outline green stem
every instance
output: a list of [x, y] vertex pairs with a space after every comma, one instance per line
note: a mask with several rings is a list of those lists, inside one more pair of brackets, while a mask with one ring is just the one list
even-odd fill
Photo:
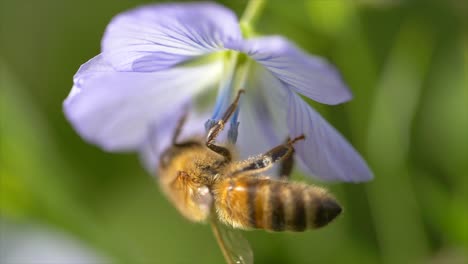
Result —
[[236, 74], [235, 79], [233, 85], [234, 89], [233, 89], [235, 93], [242, 89], [246, 89], [246, 85], [250, 68], [251, 68], [251, 61], [246, 59], [242, 63], [238, 63], [237, 67], [236, 68]]
[[243, 30], [244, 34], [249, 34], [252, 30], [253, 26], [257, 21], [257, 20], [262, 12], [266, 3], [266, 0], [250, 0], [247, 5], [241, 17], [240, 21], [240, 25]]

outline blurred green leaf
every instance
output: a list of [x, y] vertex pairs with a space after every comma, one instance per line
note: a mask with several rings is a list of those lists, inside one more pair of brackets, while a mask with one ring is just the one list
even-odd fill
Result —
[[433, 175], [422, 171], [412, 170], [412, 174], [415, 175], [416, 180], [415, 182], [418, 186], [420, 196], [425, 201], [422, 205], [424, 210], [423, 213], [428, 224], [433, 230], [437, 230], [438, 239], [449, 242], [450, 244], [463, 245], [468, 248], [468, 228], [466, 223], [468, 222], [468, 208], [466, 204], [466, 193], [452, 193], [445, 189], [440, 187], [440, 185]]
[[[1, 101], [0, 113], [2, 118], [0, 134], [1, 144], [1, 151], [0, 162], [1, 166], [0, 179], [1, 200], [0, 207], [1, 217], [16, 218], [21, 221], [32, 220], [42, 222], [60, 229], [65, 229], [84, 240], [101, 248], [117, 253], [118, 243], [112, 242], [102, 235], [98, 228], [87, 213], [83, 205], [79, 203], [67, 178], [75, 173], [66, 169], [65, 164], [55, 151], [52, 134], [47, 128], [47, 122], [34, 107], [34, 103], [23, 93], [24, 89], [19, 85], [4, 63], [0, 60], [0, 70], [2, 78]], [[117, 256], [123, 256], [120, 252]]]
[[443, 240], [449, 243], [460, 243], [468, 247], [468, 206], [466, 202], [468, 190], [468, 180], [466, 176], [468, 171], [468, 110], [466, 104], [468, 97], [468, 81], [467, 76], [468, 62], [467, 57], [463, 56], [464, 50], [464, 39], [455, 38], [446, 40], [442, 45], [435, 60], [431, 75], [428, 82], [427, 89], [418, 119], [418, 126], [414, 132], [415, 138], [415, 147], [413, 154], [414, 166], [425, 172], [420, 174], [416, 178], [418, 182], [417, 186], [423, 203], [427, 220]]
[[345, 28], [352, 18], [356, 4], [351, 1], [305, 1], [306, 5], [310, 18], [311, 26], [324, 33], [332, 35], [341, 33], [344, 28]]
[[406, 165], [408, 158], [412, 120], [419, 104], [419, 99], [423, 83], [428, 70], [433, 49], [433, 33], [428, 29], [424, 28], [418, 20], [407, 20], [402, 26], [383, 71], [377, 91], [369, 126], [368, 153], [369, 161], [377, 177], [368, 187], [371, 206], [384, 263], [400, 263], [413, 262], [420, 259], [427, 254], [428, 244], [419, 208], [408, 169]]

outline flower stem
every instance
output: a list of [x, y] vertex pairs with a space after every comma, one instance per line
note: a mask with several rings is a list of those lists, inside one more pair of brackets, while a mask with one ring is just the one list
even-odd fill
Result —
[[250, 0], [247, 5], [245, 10], [244, 11], [240, 20], [241, 28], [252, 28], [253, 26], [256, 22], [261, 13], [264, 8], [266, 1], [267, 0]]

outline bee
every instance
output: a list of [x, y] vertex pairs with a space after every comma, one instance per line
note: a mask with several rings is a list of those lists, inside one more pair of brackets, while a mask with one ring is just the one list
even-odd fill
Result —
[[[323, 188], [307, 184], [289, 181], [293, 165], [294, 144], [298, 141], [306, 139], [304, 135], [289, 140], [259, 155], [243, 160], [237, 160], [237, 151], [231, 143], [223, 146], [215, 144], [215, 140], [237, 108], [240, 96], [243, 91], [242, 89], [222, 117], [208, 132], [205, 141], [200, 138], [193, 138], [182, 142], [178, 141], [186, 117], [181, 118], [172, 138], [172, 145], [160, 155], [159, 176], [160, 186], [168, 198], [184, 217], [195, 222], [211, 221], [213, 229], [226, 259], [232, 263], [250, 263], [253, 257], [250, 248], [243, 238], [225, 226], [240, 229], [261, 229], [269, 231], [303, 231], [325, 226], [340, 214], [341, 208], [335, 198]], [[277, 179], [262, 174], [271, 167], [279, 162], [281, 178]]]

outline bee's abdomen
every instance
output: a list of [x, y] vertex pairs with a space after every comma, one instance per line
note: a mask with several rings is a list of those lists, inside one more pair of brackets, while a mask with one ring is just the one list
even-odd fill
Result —
[[234, 177], [236, 178], [227, 179], [220, 183], [217, 188], [216, 203], [216, 208], [221, 219], [234, 227], [245, 228], [253, 228], [264, 229], [272, 231], [303, 231], [310, 228], [318, 228], [327, 224], [335, 218], [341, 212], [341, 208], [333, 197], [327, 193], [327, 191], [321, 188], [297, 183], [272, 180], [266, 178], [248, 177]]

